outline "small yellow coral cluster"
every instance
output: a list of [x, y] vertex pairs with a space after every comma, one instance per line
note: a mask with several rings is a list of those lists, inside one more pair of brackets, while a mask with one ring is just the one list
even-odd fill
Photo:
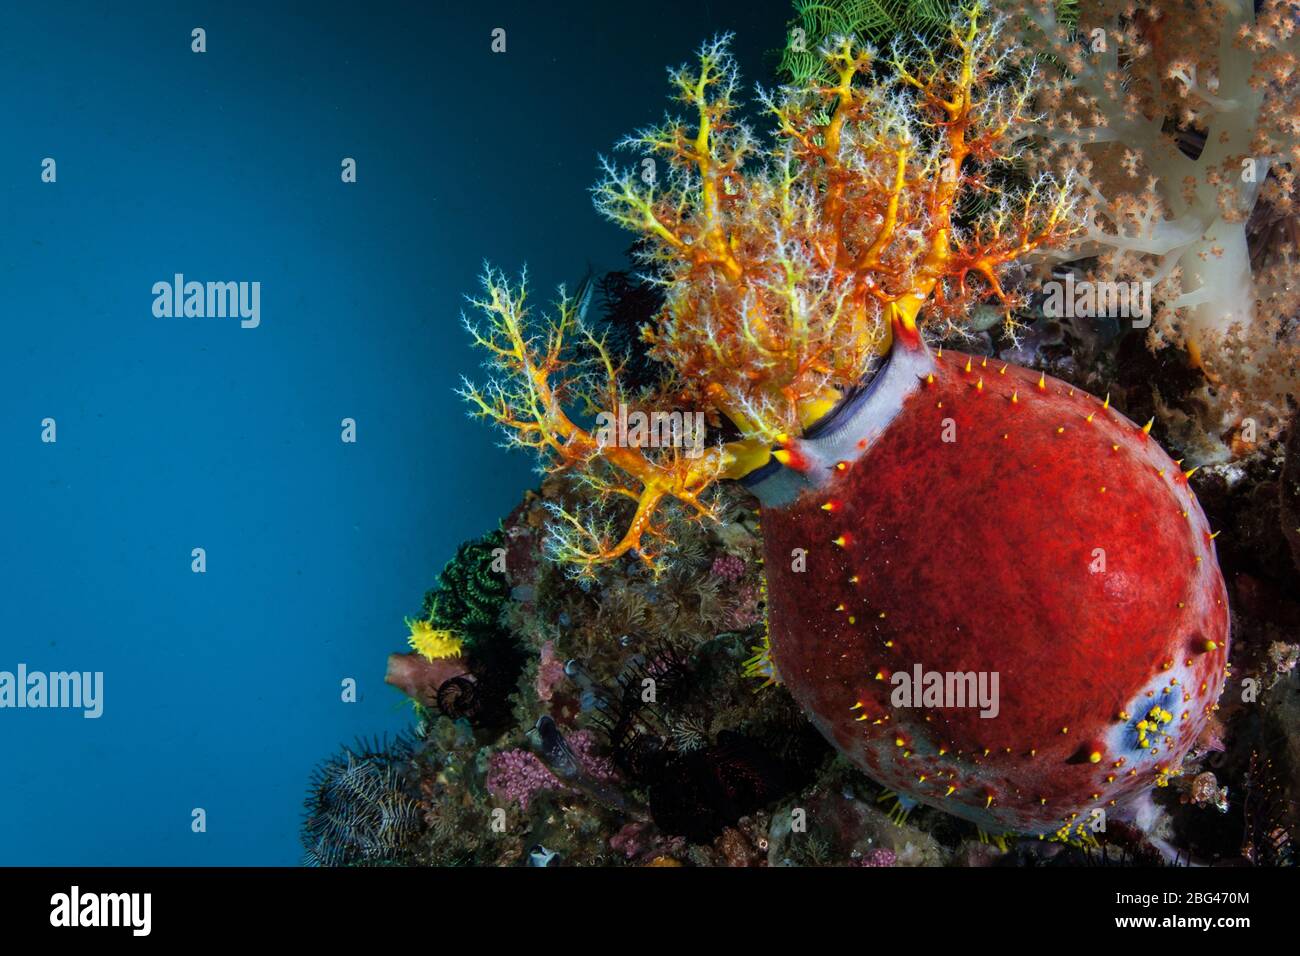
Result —
[[[944, 46], [910, 57], [899, 47], [884, 56], [850, 38], [834, 38], [822, 51], [834, 84], [811, 82], [760, 95], [776, 126], [773, 146], [763, 150], [739, 115], [737, 70], [725, 36], [702, 46], [697, 63], [670, 72], [677, 99], [690, 109], [690, 118], [643, 131], [619, 144], [646, 157], [635, 170], [620, 170], [607, 160], [593, 199], [600, 213], [639, 235], [644, 265], [666, 291], [666, 307], [643, 332], [651, 353], [671, 374], [657, 395], [629, 395], [620, 383], [621, 359], [584, 325], [577, 304], [563, 296], [542, 334], [529, 330], [524, 286], [512, 287], [492, 269], [485, 276], [486, 297], [474, 303], [487, 319], [486, 329], [466, 323], [499, 375], [483, 389], [467, 383], [462, 393], [479, 415], [502, 425], [511, 443], [539, 451], [553, 470], [571, 470], [590, 491], [591, 508], [578, 512], [556, 506], [551, 555], [584, 568], [633, 552], [653, 569], [665, 537], [660, 508], [670, 504], [694, 519], [713, 514], [702, 494], [719, 478], [737, 478], [768, 462], [862, 380], [895, 336], [916, 337], [921, 322], [959, 329], [974, 302], [996, 299], [1010, 316], [1019, 296], [1004, 281], [1005, 264], [1067, 237], [1072, 229], [1072, 188], [1046, 175], [1015, 193], [995, 187], [989, 171], [1010, 159], [1026, 124], [1035, 79], [997, 51], [1001, 21], [986, 22], [982, 1], [955, 15]], [[607, 447], [564, 410], [575, 405], [588, 413], [613, 410], [622, 404], [661, 409], [693, 408], [731, 421], [742, 437], [693, 456], [674, 449]], [[979, 215], [958, 216], [965, 196], [981, 197]]]
[[407, 619], [406, 623], [410, 631], [408, 643], [411, 648], [429, 661], [460, 656], [462, 651], [463, 643], [451, 630], [436, 629], [430, 621]]

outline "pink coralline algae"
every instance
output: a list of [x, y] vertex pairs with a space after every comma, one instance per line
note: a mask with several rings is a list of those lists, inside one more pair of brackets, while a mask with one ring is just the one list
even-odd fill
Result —
[[744, 577], [746, 570], [745, 562], [737, 556], [728, 554], [716, 557], [711, 568], [711, 574], [727, 582], [734, 583]]
[[[539, 791], [572, 792], [573, 788], [569, 787], [550, 770], [534, 752], [517, 749], [493, 754], [490, 759], [486, 783], [489, 793], [498, 800], [518, 802], [521, 808], [526, 811], [529, 803]], [[584, 779], [602, 784], [614, 781], [618, 772], [609, 757], [598, 754], [596, 736], [589, 731], [578, 731], [567, 737], [566, 741]]]
[[633, 822], [627, 824], [611, 837], [609, 843], [611, 849], [621, 854], [627, 859], [631, 859], [646, 852], [653, 843], [648, 825], [641, 822]]
[[547, 641], [542, 646], [536, 682], [536, 690], [540, 700], [545, 701], [551, 701], [555, 687], [565, 678], [564, 663], [556, 657], [553, 641]]
[[569, 789], [549, 771], [536, 754], [525, 750], [517, 749], [493, 754], [490, 759], [486, 785], [489, 792], [495, 799], [517, 802], [525, 812], [529, 803], [538, 792], [544, 790], [564, 790]]
[[862, 867], [893, 867], [897, 861], [896, 853], [889, 848], [879, 847], [865, 854], [860, 860], [858, 865]]
[[666, 837], [647, 822], [634, 821], [625, 825], [609, 839], [609, 845], [612, 850], [629, 860], [637, 859], [648, 860], [654, 857], [685, 852], [685, 840], [680, 837]]
[[617, 777], [617, 771], [612, 760], [608, 757], [597, 753], [597, 743], [595, 735], [591, 731], [583, 730], [572, 734], [566, 740], [584, 774], [592, 780], [601, 783], [609, 783]]

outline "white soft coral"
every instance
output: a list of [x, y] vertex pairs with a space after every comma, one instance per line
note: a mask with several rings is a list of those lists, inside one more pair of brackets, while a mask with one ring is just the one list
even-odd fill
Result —
[[1251, 417], [1264, 433], [1281, 429], [1288, 397], [1295, 398], [1296, 315], [1300, 302], [1292, 275], [1294, 229], [1273, 232], [1283, 238], [1266, 269], [1254, 264], [1248, 226], [1262, 198], [1272, 218], [1293, 216], [1293, 171], [1300, 156], [1300, 116], [1297, 111], [1300, 0], [1267, 0], [1256, 15], [1251, 0], [1157, 0], [1143, 4], [1102, 0], [1081, 4], [1077, 24], [1061, 24], [1050, 0], [1036, 1], [1023, 10], [1021, 40], [1029, 49], [1050, 51], [1045, 70], [1053, 77], [1043, 94], [1049, 119], [1036, 131], [1049, 146], [1051, 161], [1076, 170], [1090, 200], [1086, 228], [1061, 258], [1097, 257], [1090, 279], [1151, 282], [1157, 307], [1152, 344], [1183, 346], [1207, 374], [1201, 455], [1221, 458], [1228, 450], [1218, 439]]

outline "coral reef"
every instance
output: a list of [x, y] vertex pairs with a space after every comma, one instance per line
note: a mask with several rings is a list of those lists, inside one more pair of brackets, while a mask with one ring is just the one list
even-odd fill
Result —
[[[525, 285], [489, 268], [467, 327], [488, 358], [489, 380], [461, 388], [473, 411], [540, 456], [548, 474], [489, 537], [463, 547], [426, 600], [416, 653], [390, 658], [390, 681], [417, 702], [416, 740], [374, 783], [337, 792], [312, 819], [317, 863], [526, 866], [1032, 866], [1196, 864], [1292, 865], [1300, 780], [1297, 660], [1296, 470], [1271, 418], [1285, 409], [1286, 320], [1266, 331], [1249, 366], [1225, 368], [1233, 328], [1199, 313], [1195, 275], [1238, 269], [1212, 296], [1237, 295], [1241, 259], [1184, 232], [1179, 212], [1115, 195], [1131, 169], [1105, 151], [1138, 128], [1196, 163], [1207, 181], [1190, 206], [1209, 216], [1219, 131], [1174, 105], [1183, 97], [1229, 113], [1248, 106], [1233, 76], [1234, 102], [1213, 102], [1210, 61], [1175, 66], [1169, 52], [1213, 35], [1241, 12], [1230, 3], [1175, 23], [1140, 6], [1033, 6], [996, 21], [980, 3], [958, 11], [950, 31], [892, 43], [905, 5], [849, 1], [796, 7], [820, 47], [818, 66], [758, 99], [776, 127], [766, 146], [746, 126], [725, 37], [704, 45], [696, 63], [671, 72], [675, 96], [693, 115], [628, 137], [625, 147], [657, 164], [651, 178], [604, 163], [596, 207], [635, 234], [639, 272], [606, 276], [537, 316]], [[1191, 347], [1193, 362], [1103, 316], [1045, 316], [1033, 272], [1049, 265], [1081, 281], [1161, 269], [1155, 341]], [[971, 714], [875, 706], [876, 679], [910, 661], [961, 672], [1001, 668], [1012, 683], [995, 728]], [[1225, 182], [1224, 230], [1244, 219], [1251, 283], [1290, 255], [1286, 168], [1272, 168], [1257, 193]], [[610, 442], [591, 419], [613, 408], [659, 416], [704, 412], [710, 439], [700, 445]], [[1235, 32], [1252, 48], [1240, 70], [1278, 69], [1258, 95], [1255, 130], [1279, 117], [1269, 101], [1290, 82], [1277, 3]], [[1221, 400], [1258, 402], [1265, 378], [1278, 385], [1249, 441]], [[1125, 247], [1129, 226], [1180, 240], [1161, 251]], [[1086, 45], [1102, 20], [1127, 47], [1099, 58]], [[405, 799], [398, 828], [372, 810], [379, 791]], [[1274, 296], [1243, 321], [1256, 331], [1290, 308]], [[884, 51], [830, 35], [829, 10]], [[1212, 457], [1220, 439], [1233, 457], [1195, 469], [1168, 459]], [[1045, 84], [1017, 50], [1044, 51]], [[1094, 547], [1104, 549], [1111, 577], [1089, 572]], [[940, 444], [944, 418], [957, 423], [958, 442]], [[588, 318], [593, 286], [605, 315]], [[1072, 156], [1083, 190], [1061, 166]]]
[[[977, 2], [953, 15], [944, 41], [894, 45], [886, 59], [851, 38], [833, 38], [820, 51], [833, 82], [789, 86], [760, 98], [777, 123], [776, 144], [763, 163], [750, 129], [737, 118], [738, 78], [723, 37], [701, 48], [697, 66], [671, 71], [672, 85], [696, 116], [642, 131], [621, 144], [667, 160], [663, 188], [604, 161], [606, 177], [594, 190], [597, 210], [642, 237], [638, 255], [666, 290], [664, 308], [641, 332], [653, 357], [675, 373], [661, 403], [701, 407], [733, 424], [740, 438], [691, 453], [599, 439], [562, 406], [566, 395], [603, 410], [638, 400], [620, 380], [618, 360], [583, 322], [581, 306], [562, 295], [544, 340], [529, 332], [526, 293], [489, 270], [478, 306], [489, 326], [466, 325], [499, 373], [483, 390], [469, 384], [462, 393], [477, 412], [576, 481], [587, 506], [551, 505], [550, 555], [590, 579], [598, 566], [632, 554], [674, 590], [692, 577], [658, 550], [676, 523], [719, 517], [708, 491], [721, 478], [742, 478], [763, 503], [771, 640], [747, 665], [749, 672], [784, 678], [797, 701], [845, 755], [908, 798], [935, 803], [991, 829], [1078, 836], [1088, 807], [1127, 810], [1128, 797], [1177, 775], [1222, 691], [1228, 651], [1228, 608], [1208, 526], [1180, 469], [1148, 436], [1104, 402], [1043, 375], [930, 352], [923, 335], [966, 335], [980, 303], [995, 303], [1014, 342], [1025, 297], [1012, 262], [1066, 245], [1080, 228], [1071, 175], [1055, 181], [1045, 172], [1022, 188], [996, 189], [992, 175], [1035, 123], [1036, 76], [1005, 43], [1006, 22]], [[1005, 677], [1006, 709], [937, 697], [900, 712], [896, 684], [930, 661], [945, 675]], [[627, 626], [643, 624], [649, 605], [631, 599], [611, 607]], [[960, 518], [962, 531], [928, 521], [929, 501], [941, 501]], [[959, 223], [962, 196], [990, 191], [998, 199]], [[1042, 504], [1028, 489], [1055, 502], [1059, 524], [1045, 525]], [[658, 772], [691, 772], [684, 760], [651, 762]], [[628, 498], [636, 507], [619, 534], [614, 515]], [[692, 582], [701, 618], [716, 603]], [[1100, 665], [1114, 678], [1101, 686], [1083, 677]], [[585, 341], [586, 358], [565, 346], [570, 331]], [[668, 603], [671, 618], [690, 606], [685, 593]]]
[[508, 700], [524, 662], [523, 652], [501, 620], [511, 589], [505, 570], [506, 559], [505, 536], [499, 528], [475, 540], [462, 543], [425, 596], [421, 618], [407, 620], [414, 655], [391, 655], [386, 681], [402, 690], [423, 710], [433, 709], [452, 718], [465, 717], [478, 726], [503, 726], [513, 717]]
[[[539, 844], [552, 856], [550, 866], [956, 866], [1153, 865], [1171, 859], [1267, 866], [1292, 864], [1300, 778], [1287, 748], [1296, 746], [1294, 635], [1300, 608], [1278, 595], [1300, 590], [1300, 572], [1274, 557], [1287, 551], [1277, 508], [1283, 449], [1275, 442], [1237, 463], [1207, 467], [1191, 477], [1213, 523], [1223, 528], [1221, 560], [1236, 606], [1236, 676], [1259, 681], [1260, 697], [1250, 705], [1226, 694], [1212, 732], [1154, 804], [1157, 840], [1113, 818], [1086, 849], [1032, 838], [989, 839], [971, 825], [923, 805], [908, 807], [830, 750], [785, 689], [742, 677], [739, 668], [763, 632], [762, 621], [738, 633], [691, 613], [665, 619], [657, 628], [609, 629], [611, 593], [637, 593], [644, 623], [651, 621], [668, 578], [606, 567], [586, 586], [545, 561], [510, 570], [514, 591], [502, 615], [530, 660], [518, 678], [510, 723], [493, 730], [428, 710], [411, 758], [408, 790], [418, 809], [416, 834], [381, 861], [418, 865], [528, 866]], [[699, 581], [727, 580], [728, 589], [761, 582], [759, 530], [743, 492], [722, 488], [730, 520], [719, 525], [686, 524], [681, 530]], [[522, 554], [544, 534], [547, 496], [566, 493], [551, 483], [527, 499], [504, 523], [507, 540], [519, 541]], [[742, 781], [759, 779], [763, 804], [727, 802], [728, 769], [716, 773], [698, 756], [722, 745]], [[512, 762], [527, 768], [526, 809], [492, 774]], [[565, 777], [565, 760], [535, 727], [543, 716], [551, 718], [580, 772]], [[1208, 771], [1227, 804], [1194, 798], [1193, 783]], [[544, 701], [536, 692], [543, 661], [563, 663], [548, 668], [552, 697]], [[760, 774], [775, 763], [784, 771], [784, 780]], [[646, 677], [655, 677], [653, 701], [644, 701]], [[710, 824], [696, 829], [687, 807]], [[1271, 499], [1272, 515], [1256, 513]], [[455, 658], [434, 663], [464, 666]]]

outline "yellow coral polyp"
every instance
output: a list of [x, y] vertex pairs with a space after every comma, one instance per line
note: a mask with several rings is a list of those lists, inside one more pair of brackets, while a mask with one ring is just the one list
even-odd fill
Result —
[[406, 623], [411, 632], [407, 642], [411, 648], [429, 661], [461, 656], [463, 641], [450, 630], [435, 628], [430, 621], [407, 619]]

